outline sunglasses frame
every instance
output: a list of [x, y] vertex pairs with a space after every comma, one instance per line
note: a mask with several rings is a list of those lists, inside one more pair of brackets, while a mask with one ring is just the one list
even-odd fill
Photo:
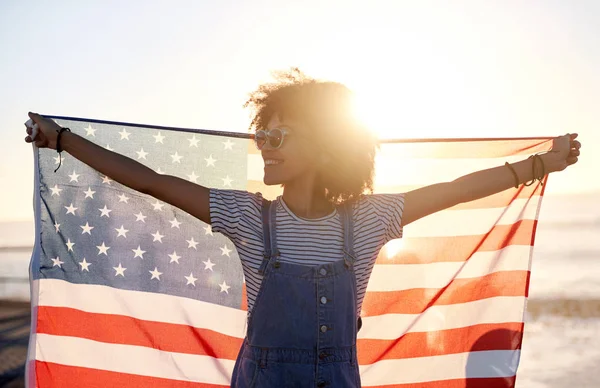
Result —
[[[256, 147], [260, 150], [264, 149], [267, 144], [268, 144], [269, 149], [273, 149], [275, 150], [280, 148], [284, 144], [285, 136], [291, 132], [287, 128], [283, 127], [281, 128], [273, 128], [269, 130], [257, 130], [254, 136], [254, 140]], [[281, 132], [281, 141], [277, 147], [273, 147], [269, 139], [271, 139], [270, 132], [277, 130]], [[259, 133], [264, 134], [265, 138], [265, 142], [262, 147], [258, 145], [258, 140], [257, 136]]]

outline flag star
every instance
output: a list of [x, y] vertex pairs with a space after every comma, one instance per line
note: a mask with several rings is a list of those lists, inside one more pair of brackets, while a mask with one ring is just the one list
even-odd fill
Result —
[[218, 160], [212, 158], [212, 153], [209, 157], [204, 159], [207, 163], [206, 167], [211, 166], [215, 166], [215, 162]]
[[143, 259], [143, 254], [147, 252], [142, 250], [141, 249], [139, 245], [138, 245], [137, 249], [133, 249], [131, 250], [135, 253], [134, 258], [139, 257], [142, 259]]
[[120, 262], [118, 267], [114, 267], [112, 268], [116, 271], [115, 276], [116, 276], [120, 275], [124, 277], [124, 272], [127, 268], [122, 267], [121, 263]]
[[160, 143], [164, 144], [163, 141], [164, 138], [165, 140], [165, 136], [161, 135], [160, 130], [157, 135], [153, 135], [153, 136], [155, 139], [155, 143]]
[[55, 258], [51, 259], [53, 263], [53, 267], [55, 266], [59, 266], [57, 267], [62, 268], [61, 265], [65, 263], [63, 262], [62, 262], [58, 256]]
[[145, 159], [146, 161], [146, 156], [149, 154], [142, 149], [144, 148], [141, 148], [140, 151], [136, 151], [136, 152], [138, 155], [138, 159]]
[[187, 139], [190, 143], [189, 147], [190, 146], [191, 147], [193, 146], [197, 148], [198, 147], [198, 143], [200, 139], [197, 139], [194, 134], [193, 137], [189, 139]]
[[198, 245], [198, 242], [195, 242], [193, 238], [193, 236], [190, 240], [186, 240], [186, 241], [188, 244], [188, 248], [193, 248], [197, 250], [196, 246]]
[[155, 211], [162, 211], [162, 206], [163, 208], [164, 204], [161, 204], [157, 199], [156, 202], [151, 205], [153, 206]]
[[209, 235], [213, 236], [212, 229], [211, 225], [206, 225], [208, 226], [204, 227], [205, 233], [205, 235]]
[[198, 178], [200, 177], [196, 175], [194, 171], [193, 171], [191, 175], [187, 175], [189, 180], [194, 183], [197, 183], [197, 178]]
[[156, 266], [155, 269], [153, 271], [149, 271], [152, 275], [151, 280], [156, 278], [157, 279], [160, 281], [160, 275], [164, 274], [163, 273], [158, 271]]
[[87, 234], [91, 235], [91, 231], [94, 227], [89, 225], [89, 223], [87, 222], [85, 223], [87, 224], [79, 226], [83, 229], [82, 234], [88, 233]]
[[95, 131], [98, 129], [92, 128], [90, 124], [89, 123], [87, 128], [84, 128], [87, 136], [91, 136], [95, 137]]
[[180, 163], [180, 162], [183, 157], [176, 152], [174, 153], [176, 154], [170, 155], [173, 163]]
[[57, 233], [59, 232], [60, 224], [55, 221], [54, 226], [56, 230], [56, 234]]
[[225, 244], [224, 247], [220, 247], [221, 251], [222, 251], [222, 255], [226, 255], [226, 256], [230, 257], [230, 252], [232, 252]]
[[127, 201], [131, 198], [127, 197], [123, 192], [122, 194], [118, 196], [119, 200], [119, 202], [123, 202], [128, 203]]
[[108, 176], [104, 176], [102, 179], [102, 183], [105, 184], [106, 184], [110, 185], [112, 181]]
[[80, 264], [82, 268], [80, 269], [83, 271], [88, 271], [89, 273], [89, 267], [91, 264], [86, 261], [86, 258], [82, 258], [84, 259], [80, 262], [78, 263]]
[[174, 253], [168, 255], [170, 258], [171, 259], [169, 263], [176, 262], [179, 264], [179, 259], [182, 257], [177, 255], [176, 251], [172, 252]]
[[55, 186], [49, 189], [52, 191], [51, 196], [58, 195], [56, 196], [60, 196], [60, 192], [64, 189], [57, 188], [59, 187], [55, 184]]
[[117, 232], [118, 233], [117, 238], [120, 236], [127, 238], [126, 234], [129, 230], [126, 229], [125, 230], [123, 225], [122, 224], [120, 228], [115, 228], [115, 229]]
[[[60, 164], [65, 161], [65, 157], [64, 156], [60, 155], [58, 155], [52, 159], [56, 160], [55, 161], [55, 164]], [[61, 156], [62, 156], [62, 162], [61, 160]]]
[[120, 140], [125, 140], [123, 139], [129, 140], [129, 135], [132, 133], [127, 132], [125, 128], [122, 128], [124, 129], [120, 132], [119, 133], [121, 136]]
[[231, 187], [232, 179], [229, 178], [229, 176], [226, 176], [226, 178], [221, 178], [224, 182], [224, 186], [228, 186]]
[[115, 150], [111, 148], [109, 144], [107, 144], [105, 148], [110, 151], [114, 151]]
[[145, 218], [148, 216], [144, 216], [141, 211], [137, 214], [133, 214], [136, 216], [136, 222], [139, 221], [143, 221], [141, 222], [145, 223]]
[[85, 198], [89, 198], [93, 199], [93, 196], [96, 192], [92, 190], [91, 191], [91, 187], [88, 187], [88, 190], [83, 192], [85, 193]]
[[191, 272], [189, 276], [184, 276], [187, 280], [187, 281], [186, 285], [193, 284], [191, 285], [195, 286], [195, 281], [198, 280], [198, 279], [193, 276], [193, 272], [192, 274]]
[[205, 269], [207, 269], [213, 271], [212, 267], [216, 264], [215, 263], [211, 263], [210, 258], [206, 261], [203, 261], [203, 262], [205, 265]]
[[231, 150], [234, 148], [232, 148], [234, 144], [230, 139], [226, 139], [228, 140], [225, 142], [223, 142], [224, 146], [224, 150], [228, 150], [227, 149]]
[[104, 241], [103, 243], [102, 241], [102, 245], [96, 247], [100, 250], [99, 251], [98, 255], [103, 254], [107, 256], [107, 252], [110, 247], [105, 245]]
[[171, 224], [171, 228], [174, 228], [175, 227], [179, 229], [181, 224], [181, 222], [179, 222], [175, 217], [174, 219], [169, 221]]
[[74, 169], [71, 175], [69, 175], [70, 179], [70, 182], [78, 182], [78, 178], [80, 175], [75, 173]]
[[158, 242], [162, 243], [162, 239], [164, 236], [159, 233], [159, 231], [158, 230], [155, 234], [151, 234], [153, 237], [153, 242], [160, 241]]
[[69, 238], [68, 241], [66, 244], [68, 251], [73, 251], [73, 246], [76, 244], [72, 242], [71, 242]]
[[75, 210], [79, 209], [75, 207], [74, 207], [72, 203], [71, 202], [70, 206], [64, 206], [67, 210], [66, 214], [71, 214], [75, 215]]
[[105, 216], [109, 218], [111, 218], [110, 217], [109, 213], [113, 210], [107, 208], [106, 204], [101, 210], [100, 208], [97, 210], [101, 211], [101, 217]]
[[227, 285], [225, 281], [223, 281], [223, 283], [218, 285], [222, 288], [221, 289], [220, 292], [224, 292], [228, 294], [228, 289], [231, 288], [231, 287]]

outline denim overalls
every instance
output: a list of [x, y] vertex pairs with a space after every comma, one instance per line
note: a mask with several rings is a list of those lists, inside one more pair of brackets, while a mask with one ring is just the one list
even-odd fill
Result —
[[344, 232], [344, 258], [332, 263], [310, 266], [281, 262], [277, 248], [276, 227], [276, 203], [264, 200], [262, 210], [265, 254], [259, 272], [264, 276], [252, 311], [248, 318], [248, 329], [233, 371], [231, 388], [271, 388], [296, 387], [301, 388], [332, 387], [339, 388], [360, 387], [360, 378], [356, 350], [356, 334], [362, 322], [357, 322], [356, 301], [357, 295], [355, 275], [353, 271], [354, 258], [353, 247], [353, 227], [349, 206], [343, 205], [338, 208]]

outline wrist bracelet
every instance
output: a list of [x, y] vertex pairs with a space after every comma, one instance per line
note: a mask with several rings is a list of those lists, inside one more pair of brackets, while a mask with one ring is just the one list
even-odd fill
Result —
[[515, 179], [515, 188], [518, 188], [519, 182], [518, 176], [516, 172], [510, 163], [506, 162], [505, 161], [505, 166], [507, 166], [512, 173]]
[[61, 167], [62, 161], [62, 154], [61, 156], [62, 149], [60, 143], [62, 133], [66, 131], [71, 132], [71, 130], [70, 129], [65, 127], [57, 131], [58, 133], [56, 143], [56, 148], [57, 152], [59, 155], [59, 164], [57, 168], [53, 171], [55, 172]]

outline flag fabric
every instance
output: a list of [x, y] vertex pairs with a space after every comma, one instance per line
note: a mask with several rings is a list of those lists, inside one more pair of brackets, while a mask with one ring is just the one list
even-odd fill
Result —
[[[125, 187], [64, 153], [60, 170], [53, 172], [61, 161], [54, 150], [34, 149], [36, 242], [31, 262], [32, 331], [26, 372], [27, 387], [227, 387], [245, 331], [247, 302], [241, 265], [233, 244], [201, 221], [172, 206]], [[370, 279], [362, 310], [363, 327], [358, 334], [358, 356], [363, 387], [514, 387], [521, 346], [533, 244], [544, 187], [537, 182], [436, 213], [406, 226], [402, 240], [393, 240], [381, 250]], [[139, 161], [160, 173], [175, 175], [207, 187], [246, 190], [273, 198], [281, 193], [281, 187], [262, 185], [263, 160], [247, 134], [150, 126], [72, 118], [53, 117], [61, 125], [98, 144]], [[466, 139], [383, 141], [376, 160], [376, 193], [404, 192], [425, 185], [453, 179], [464, 174], [518, 160], [551, 147], [550, 138]]]

